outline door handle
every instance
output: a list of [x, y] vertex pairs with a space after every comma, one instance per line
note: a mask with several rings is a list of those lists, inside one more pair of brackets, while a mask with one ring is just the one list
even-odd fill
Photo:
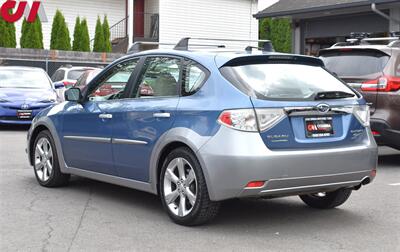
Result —
[[99, 114], [99, 118], [102, 119], [112, 119], [113, 118], [112, 114]]
[[153, 117], [160, 118], [170, 118], [171, 116], [171, 114], [169, 113], [155, 113], [154, 112]]

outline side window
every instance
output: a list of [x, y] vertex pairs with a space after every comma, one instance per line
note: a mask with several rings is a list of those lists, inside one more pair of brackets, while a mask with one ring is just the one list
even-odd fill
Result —
[[395, 66], [395, 75], [396, 77], [400, 77], [400, 57], [398, 57], [397, 62]]
[[104, 101], [108, 100], [121, 99], [130, 78], [138, 62], [138, 58], [120, 63], [115, 66], [111, 69], [106, 72], [99, 80], [99, 82], [95, 86], [91, 86], [88, 93], [88, 99], [94, 101]]
[[65, 71], [63, 70], [57, 70], [52, 76], [51, 78], [53, 82], [56, 82], [60, 81], [64, 79]]
[[178, 87], [180, 75], [180, 69], [181, 61], [180, 59], [165, 57], [151, 57], [146, 59], [144, 66], [144, 71], [141, 75], [139, 79], [139, 85], [135, 91], [134, 96], [138, 98], [160, 97], [177, 96], [178, 94]]
[[184, 78], [184, 83], [182, 87], [182, 95], [185, 96], [191, 95], [197, 92], [201, 87], [206, 80], [208, 75], [208, 71], [203, 67], [197, 63], [195, 62], [189, 61], [189, 63], [185, 65]]

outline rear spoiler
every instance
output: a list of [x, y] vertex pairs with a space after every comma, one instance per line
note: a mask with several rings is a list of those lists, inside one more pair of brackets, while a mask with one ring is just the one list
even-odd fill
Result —
[[229, 66], [240, 66], [244, 65], [263, 64], [267, 63], [268, 64], [299, 64], [304, 65], [319, 66], [324, 67], [324, 64], [322, 60], [318, 58], [306, 56], [296, 55], [284, 55], [286, 54], [279, 55], [275, 55], [264, 55], [244, 56], [238, 57], [231, 60], [225, 63], [222, 67]]
[[384, 55], [391, 56], [391, 55], [382, 50], [370, 48], [358, 48], [346, 47], [343, 47], [339, 48], [331, 48], [323, 49], [319, 51], [319, 56], [328, 55], [333, 55], [348, 52], [359, 52], [368, 53], [372, 55], [375, 54], [378, 56]]

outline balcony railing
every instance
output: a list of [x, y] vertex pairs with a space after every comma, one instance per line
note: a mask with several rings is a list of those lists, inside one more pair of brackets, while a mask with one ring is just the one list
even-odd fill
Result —
[[128, 16], [110, 27], [110, 40], [112, 41], [116, 39], [125, 38], [128, 36], [127, 29]]

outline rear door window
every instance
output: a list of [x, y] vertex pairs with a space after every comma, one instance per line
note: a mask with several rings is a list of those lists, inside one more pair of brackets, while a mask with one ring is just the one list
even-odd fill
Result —
[[375, 50], [362, 51], [360, 50], [350, 50], [348, 51], [341, 51], [325, 52], [320, 56], [324, 62], [327, 69], [341, 77], [353, 77], [364, 76], [379, 73], [383, 71], [390, 58], [389, 56], [382, 52]]
[[232, 66], [225, 66], [220, 69], [223, 76], [242, 91], [250, 96], [268, 100], [313, 100], [318, 93], [323, 92], [339, 91], [355, 95], [353, 91], [323, 68], [319, 66], [315, 66], [296, 64], [248, 64], [250, 65]]
[[135, 91], [134, 98], [140, 98], [163, 97], [178, 96], [178, 86], [180, 78], [181, 60], [177, 58], [163, 57], [150, 57], [146, 59], [144, 66], [144, 70], [141, 75], [139, 79], [139, 84]]

